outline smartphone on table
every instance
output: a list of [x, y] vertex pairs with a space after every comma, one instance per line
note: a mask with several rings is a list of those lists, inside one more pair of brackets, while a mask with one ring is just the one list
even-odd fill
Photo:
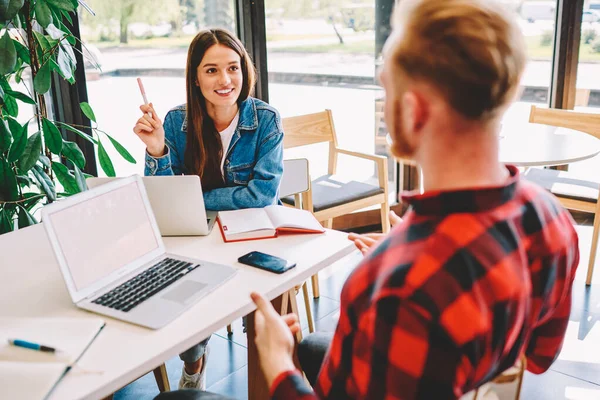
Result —
[[256, 251], [253, 251], [238, 258], [238, 262], [272, 272], [280, 274], [296, 266], [296, 263], [291, 262], [282, 258]]

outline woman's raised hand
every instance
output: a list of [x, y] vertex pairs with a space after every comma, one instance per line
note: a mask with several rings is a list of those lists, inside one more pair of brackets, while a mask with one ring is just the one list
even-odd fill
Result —
[[165, 134], [162, 122], [153, 107], [152, 102], [147, 105], [141, 105], [140, 109], [144, 114], [138, 119], [134, 128], [133, 129], [134, 133], [145, 143], [149, 154], [154, 157], [160, 157], [164, 155], [165, 147]]

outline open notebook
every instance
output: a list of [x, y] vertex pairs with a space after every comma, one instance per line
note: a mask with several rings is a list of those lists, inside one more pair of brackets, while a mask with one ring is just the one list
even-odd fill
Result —
[[225, 242], [231, 242], [245, 240], [250, 240], [276, 237], [280, 233], [325, 233], [324, 229], [310, 212], [294, 208], [276, 205], [272, 205], [264, 208], [255, 208], [227, 211], [220, 211], [218, 214], [218, 220], [223, 238]]
[[[0, 317], [0, 386], [3, 399], [45, 399], [61, 379], [84, 353], [101, 331], [105, 324], [103, 320], [95, 318], [11, 318]], [[8, 339], [20, 339], [56, 348], [56, 353], [43, 352], [15, 346], [9, 344]]]

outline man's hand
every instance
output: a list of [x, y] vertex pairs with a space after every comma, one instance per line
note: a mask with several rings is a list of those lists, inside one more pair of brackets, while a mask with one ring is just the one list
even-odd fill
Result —
[[[363, 235], [352, 233], [348, 235], [348, 239], [354, 242], [358, 250], [359, 250], [364, 254], [373, 246], [385, 237], [388, 234], [379, 233], [367, 234]], [[403, 220], [391, 209], [389, 214], [391, 226], [393, 227], [399, 224]]]
[[257, 307], [255, 314], [255, 326], [256, 336], [255, 341], [259, 356], [261, 366], [267, 381], [268, 386], [270, 389], [274, 381], [281, 373], [296, 369], [292, 359], [294, 347], [294, 336], [300, 329], [300, 325], [297, 317], [294, 313], [282, 316], [277, 313], [269, 301], [259, 294], [254, 292], [251, 297]]

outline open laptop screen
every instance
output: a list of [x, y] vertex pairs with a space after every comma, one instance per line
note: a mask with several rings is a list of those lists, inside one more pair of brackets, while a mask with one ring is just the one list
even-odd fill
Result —
[[75, 286], [77, 290], [81, 290], [159, 247], [148, 213], [136, 182], [133, 182], [56, 212], [50, 215], [55, 234]]

